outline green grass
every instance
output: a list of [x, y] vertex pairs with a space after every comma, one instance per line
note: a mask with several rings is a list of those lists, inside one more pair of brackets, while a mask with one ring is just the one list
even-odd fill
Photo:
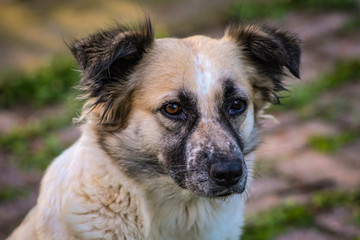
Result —
[[353, 215], [353, 220], [357, 226], [360, 226], [360, 206], [358, 206], [354, 208]]
[[342, 35], [350, 34], [354, 32], [354, 31], [358, 31], [360, 28], [360, 18], [359, 14], [355, 14], [357, 15], [351, 17], [338, 31], [339, 34]]
[[356, 9], [357, 5], [355, 0], [276, 0], [272, 1], [262, 0], [247, 0], [243, 1], [237, 1], [231, 5], [229, 9], [225, 14], [225, 20], [228, 20], [235, 16], [243, 18], [250, 20], [254, 20], [266, 18], [281, 18], [291, 11], [302, 10], [312, 11], [317, 10], [325, 11], [326, 10], [352, 10]]
[[336, 152], [339, 149], [346, 144], [360, 138], [360, 133], [354, 129], [354, 131], [343, 132], [338, 134], [332, 135], [310, 135], [308, 139], [308, 145], [318, 151], [329, 154]]
[[[304, 120], [311, 118], [319, 118], [326, 121], [331, 122], [341, 122], [341, 118], [348, 113], [352, 113], [353, 118], [350, 124], [345, 127], [350, 128], [356, 128], [357, 123], [360, 123], [360, 116], [355, 116], [357, 115], [353, 108], [353, 104], [349, 104], [348, 100], [341, 96], [334, 96], [331, 100], [325, 101], [317, 101], [312, 104], [306, 106], [302, 108], [299, 112], [299, 117]], [[356, 126], [350, 126], [354, 124]]]
[[[60, 144], [56, 137], [51, 134], [52, 131], [67, 126], [71, 124], [71, 118], [63, 117], [58, 118], [54, 117], [52, 117], [39, 121], [28, 122], [25, 126], [16, 128], [15, 128], [10, 132], [0, 136], [0, 144], [4, 150], [10, 153], [16, 160], [17, 165], [23, 168], [45, 169], [52, 159], [62, 151], [65, 147]], [[36, 139], [40, 139], [41, 144], [43, 147], [34, 152], [31, 148], [31, 142]]]
[[333, 208], [337, 206], [343, 206], [351, 208], [352, 216], [351, 222], [355, 224], [360, 227], [360, 191], [358, 190], [349, 192], [341, 191], [334, 191], [322, 192], [314, 194], [312, 201], [312, 206], [317, 209], [321, 210]]
[[244, 232], [241, 239], [252, 240], [266, 240], [273, 239], [277, 235], [284, 232], [291, 227], [304, 227], [311, 226], [313, 222], [313, 218], [312, 214], [309, 209], [305, 206], [294, 204], [286, 204], [275, 207], [269, 211], [267, 211], [260, 213], [253, 218], [252, 221], [245, 224]]
[[315, 193], [309, 202], [303, 205], [291, 203], [286, 203], [275, 207], [269, 210], [261, 212], [254, 216], [251, 220], [246, 222], [242, 239], [251, 240], [267, 240], [272, 239], [276, 236], [285, 232], [290, 229], [299, 227], [304, 228], [309, 227], [314, 228], [314, 217], [319, 212], [329, 210], [337, 206], [345, 206], [349, 207], [354, 211], [353, 220], [356, 224], [360, 215], [358, 206], [360, 206], [360, 190], [350, 192], [340, 191], [324, 191]]
[[254, 20], [266, 18], [283, 18], [290, 9], [289, 9], [285, 1], [237, 1], [229, 7], [229, 10], [225, 14], [224, 20], [227, 22], [232, 18], [235, 17], [243, 18], [247, 20]]
[[[46, 66], [43, 66], [30, 72], [23, 72], [9, 71], [0, 75], [0, 107], [9, 108], [22, 104], [34, 108], [40, 108], [46, 105], [57, 104], [63, 105], [68, 110], [65, 114], [52, 116], [47, 116], [40, 120], [32, 120], [24, 125], [11, 129], [8, 133], [0, 135], [0, 147], [9, 154], [19, 167], [26, 168], [45, 169], [52, 160], [66, 148], [54, 134], [54, 131], [72, 124], [72, 119], [80, 109], [81, 103], [74, 98], [79, 93], [74, 87], [80, 79], [80, 74], [75, 70], [77, 67], [75, 61], [67, 58], [56, 58]], [[32, 143], [36, 140], [39, 144], [41, 149], [32, 149]]]
[[[80, 112], [81, 103], [71, 98], [65, 104], [68, 111], [67, 113], [57, 116], [50, 116], [40, 120], [35, 120], [28, 122], [24, 125], [14, 128], [8, 133], [0, 135], [0, 144], [2, 149], [10, 153], [15, 160], [17, 165], [26, 169], [30, 168], [44, 170], [52, 160], [64, 150], [68, 146], [64, 146], [54, 134], [54, 131], [68, 126], [72, 124], [72, 118], [76, 116], [76, 112]], [[31, 149], [31, 143], [35, 140], [39, 141], [42, 147], [36, 151]]]
[[45, 105], [57, 103], [65, 101], [69, 93], [74, 92], [73, 88], [80, 79], [80, 74], [76, 71], [77, 67], [74, 61], [68, 58], [58, 57], [47, 65], [29, 72], [18, 72], [14, 70], [10, 70], [5, 72], [0, 75], [0, 107], [9, 108], [18, 104], [24, 104], [39, 108]]
[[323, 10], [354, 10], [357, 6], [356, 0], [286, 0], [287, 4], [287, 5], [293, 9], [297, 9], [314, 10], [318, 10], [316, 9]]
[[63, 151], [68, 147], [62, 143], [60, 141], [54, 134], [49, 134], [51, 135], [47, 135], [43, 140], [42, 138], [43, 147], [42, 149], [35, 152], [29, 151], [25, 152], [25, 153], [18, 157], [18, 161], [17, 163], [21, 168], [26, 169], [36, 169], [45, 170], [47, 167], [54, 159], [56, 157]]
[[315, 193], [312, 197], [311, 203], [312, 207], [317, 209], [320, 210], [329, 209], [338, 206], [359, 206], [360, 202], [360, 190], [358, 189], [359, 190], [349, 191], [323, 191]]
[[16, 146], [20, 142], [24, 142], [36, 137], [40, 137], [44, 136], [47, 132], [64, 127], [71, 124], [71, 118], [67, 117], [61, 117], [57, 116], [55, 117], [49, 117], [42, 120], [38, 120], [29, 122], [26, 125], [17, 127], [11, 130], [9, 133], [0, 135], [0, 142], [2, 147], [6, 149], [11, 149], [16, 152]]
[[15, 198], [16, 197], [27, 197], [29, 193], [29, 191], [27, 188], [21, 187], [11, 187], [7, 186], [6, 188], [0, 189], [0, 203], [7, 202]]
[[286, 93], [286, 97], [282, 98], [282, 106], [273, 106], [272, 109], [274, 110], [285, 109], [294, 109], [298, 110], [307, 105], [313, 102], [320, 95], [324, 93], [329, 90], [334, 89], [346, 83], [356, 80], [360, 80], [360, 59], [356, 59], [354, 60], [345, 60], [341, 62], [337, 63], [333, 71], [324, 75], [310, 84], [306, 84], [295, 86], [290, 89], [290, 97], [288, 92]]

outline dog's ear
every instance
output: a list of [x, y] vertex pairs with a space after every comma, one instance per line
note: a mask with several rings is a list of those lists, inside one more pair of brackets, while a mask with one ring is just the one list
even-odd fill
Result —
[[265, 106], [267, 102], [278, 104], [280, 101], [277, 92], [285, 89], [281, 78], [286, 75], [285, 70], [286, 67], [292, 75], [299, 78], [299, 68], [301, 51], [300, 46], [300, 40], [296, 35], [286, 31], [279, 30], [275, 28], [263, 25], [246, 25], [242, 24], [237, 21], [233, 21], [226, 29], [224, 38], [234, 40], [239, 47], [241, 57], [255, 68], [255, 74], [252, 75], [250, 80], [258, 96], [254, 96], [261, 99], [259, 99], [258, 107], [261, 108]]
[[100, 124], [111, 125], [124, 125], [131, 109], [131, 98], [135, 84], [128, 81], [128, 78], [142, 58], [151, 46], [154, 40], [154, 33], [149, 17], [143, 23], [131, 28], [119, 25], [110, 30], [97, 33], [86, 38], [74, 41], [70, 47], [72, 53], [78, 62], [82, 71], [83, 77], [79, 84], [81, 89], [84, 90], [85, 94], [87, 113], [91, 112], [95, 112]]

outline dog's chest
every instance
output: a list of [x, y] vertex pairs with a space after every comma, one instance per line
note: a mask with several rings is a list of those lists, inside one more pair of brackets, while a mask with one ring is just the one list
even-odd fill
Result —
[[143, 222], [142, 215], [139, 211], [138, 206], [137, 199], [120, 185], [113, 187], [109, 187], [103, 190], [94, 188], [90, 189], [82, 189], [82, 191], [78, 193], [77, 199], [67, 203], [66, 209], [69, 209], [69, 214], [66, 215], [66, 220], [73, 233], [81, 239], [143, 239]]
[[[131, 181], [118, 171], [111, 162], [105, 163], [106, 159], [98, 151], [93, 152], [87, 151], [86, 154], [80, 153], [86, 160], [86, 164], [79, 158], [71, 168], [76, 176], [80, 174], [81, 178], [75, 177], [81, 181], [71, 185], [73, 189], [66, 188], [66, 192], [75, 193], [76, 197], [68, 197], [64, 208], [68, 210], [64, 216], [68, 226], [74, 235], [82, 239], [140, 239], [157, 240], [182, 239], [186, 240], [239, 239], [243, 218], [244, 199], [239, 195], [235, 195], [225, 200], [200, 198], [194, 199], [193, 195], [189, 196], [189, 192], [173, 186], [165, 179], [152, 180], [152, 187], [136, 184]], [[56, 166], [50, 170], [57, 170]], [[96, 161], [100, 158], [104, 161]]]
[[149, 201], [147, 204], [147, 211], [144, 216], [145, 224], [145, 239], [162, 240], [160, 239], [199, 240], [239, 239], [241, 232], [241, 227], [243, 223], [243, 213], [244, 201], [240, 196], [235, 196], [222, 202], [216, 202], [212, 200], [201, 199], [200, 201], [190, 202], [182, 201], [181, 198], [168, 199], [164, 202], [160, 201]]

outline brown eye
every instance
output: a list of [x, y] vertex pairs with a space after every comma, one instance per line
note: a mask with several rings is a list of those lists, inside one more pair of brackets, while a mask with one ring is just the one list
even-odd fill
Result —
[[229, 110], [229, 114], [231, 115], [235, 115], [240, 114], [245, 111], [246, 107], [246, 102], [242, 100], [238, 99], [235, 99], [231, 104]]
[[174, 103], [169, 103], [171, 104], [167, 104], [164, 109], [167, 114], [174, 115], [178, 114], [182, 111], [180, 111], [180, 106], [178, 104]]

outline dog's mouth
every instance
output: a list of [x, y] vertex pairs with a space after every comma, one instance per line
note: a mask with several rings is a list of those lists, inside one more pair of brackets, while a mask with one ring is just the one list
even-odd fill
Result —
[[244, 188], [239, 191], [235, 191], [228, 189], [227, 188], [224, 192], [220, 192], [209, 197], [215, 198], [219, 198], [226, 197], [236, 194], [241, 194], [245, 191], [245, 187], [242, 187]]
[[215, 198], [227, 197], [234, 194], [241, 194], [245, 191], [246, 187], [247, 179], [247, 173], [246, 166], [242, 166], [241, 169], [235, 167], [235, 171], [224, 171], [227, 167], [226, 164], [221, 164], [220, 171], [202, 171], [198, 169], [187, 171], [183, 178], [179, 178], [179, 176], [172, 176], [173, 180], [181, 187], [192, 192], [197, 195], [202, 197]]
[[245, 191], [246, 187], [246, 182], [236, 184], [230, 187], [220, 186], [217, 185], [211, 182], [208, 182], [208, 183], [204, 185], [204, 184], [191, 183], [187, 184], [187, 189], [191, 191], [197, 195], [203, 197], [214, 198], [218, 198], [227, 197], [236, 194], [241, 194]]
[[233, 194], [234, 193], [228, 192], [230, 193], [225, 193], [214, 196], [215, 197], [220, 197], [218, 198], [223, 197], [227, 197]]

